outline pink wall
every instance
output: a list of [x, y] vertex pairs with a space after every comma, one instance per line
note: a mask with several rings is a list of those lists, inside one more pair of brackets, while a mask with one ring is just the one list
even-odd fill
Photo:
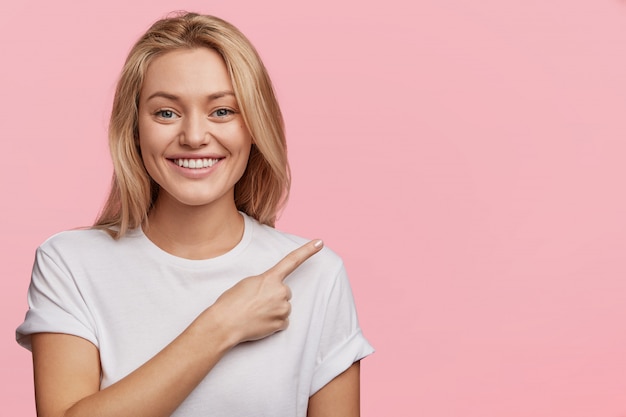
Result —
[[308, 237], [320, 236], [344, 257], [352, 279], [364, 331], [378, 351], [363, 363], [363, 416], [506, 417], [626, 417], [626, 2], [615, 0], [457, 0], [319, 1], [300, 6], [285, 0], [219, 2], [197, 1], [127, 1], [87, 2], [37, 0], [4, 4], [0, 16], [2, 47], [0, 118], [5, 155], [0, 165], [2, 184], [0, 314], [0, 387], [3, 415], [34, 416], [30, 355], [14, 343], [11, 335], [26, 311], [25, 296], [34, 248], [53, 232], [91, 222], [103, 200], [110, 174], [105, 135], [112, 88], [130, 43], [154, 20], [175, 7], [220, 15], [238, 25], [255, 42], [273, 75], [287, 120], [294, 179], [292, 199], [279, 227]]

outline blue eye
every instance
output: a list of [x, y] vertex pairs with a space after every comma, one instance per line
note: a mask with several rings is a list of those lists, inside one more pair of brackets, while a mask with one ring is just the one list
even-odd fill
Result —
[[230, 116], [234, 114], [234, 111], [226, 108], [222, 108], [215, 110], [213, 113], [213, 115], [219, 118], [224, 118]]
[[163, 119], [172, 119], [176, 117], [177, 115], [171, 110], [160, 110], [156, 112], [155, 115]]

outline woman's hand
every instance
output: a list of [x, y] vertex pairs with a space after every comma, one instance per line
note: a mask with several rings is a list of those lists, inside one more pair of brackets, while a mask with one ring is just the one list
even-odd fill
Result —
[[260, 275], [245, 278], [221, 295], [215, 303], [208, 310], [221, 323], [227, 328], [234, 344], [242, 342], [260, 339], [287, 328], [289, 320], [291, 292], [289, 288], [284, 282], [285, 278], [305, 261], [320, 250], [323, 246], [321, 239], [310, 242], [291, 252], [272, 268]]
[[322, 241], [311, 241], [289, 254], [269, 270], [258, 276], [246, 278], [227, 291], [175, 339], [160, 352], [126, 377], [103, 390], [99, 391], [101, 369], [97, 348], [87, 340], [66, 334], [40, 333], [32, 336], [37, 409], [39, 417], [95, 417], [169, 417], [231, 347], [245, 340], [256, 340], [286, 328], [290, 309], [290, 290], [282, 281], [301, 264], [322, 248]]

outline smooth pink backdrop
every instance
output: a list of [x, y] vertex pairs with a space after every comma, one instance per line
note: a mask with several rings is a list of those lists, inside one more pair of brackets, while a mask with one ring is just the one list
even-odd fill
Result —
[[286, 117], [294, 182], [290, 204], [278, 225], [282, 230], [322, 239], [344, 257], [351, 278], [364, 331], [378, 351], [362, 365], [362, 416], [495, 417], [622, 417], [626, 415], [626, 2], [615, 0], [484, 0], [477, 2], [459, 0], [315, 1], [130, 1], [86, 2], [40, 1], [3, 3], [0, 19], [2, 98], [0, 102], [1, 139], [6, 152], [0, 167], [2, 184], [0, 314], [0, 388], [3, 416], [34, 416], [30, 354], [14, 342], [14, 332], [26, 309], [25, 297], [35, 246], [57, 231], [91, 223], [104, 200], [111, 170], [106, 143], [106, 124], [116, 77], [131, 43], [152, 21], [177, 8], [219, 15], [239, 26], [255, 43], [271, 72]]

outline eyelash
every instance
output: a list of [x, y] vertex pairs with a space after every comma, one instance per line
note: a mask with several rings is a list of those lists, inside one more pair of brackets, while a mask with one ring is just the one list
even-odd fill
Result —
[[[175, 117], [173, 116], [178, 116], [174, 111], [167, 109], [163, 109], [159, 110], [154, 113], [155, 115], [156, 116], [165, 120], [171, 120]], [[170, 115], [170, 117], [166, 117], [165, 118], [164, 113], [169, 113]]]
[[[214, 117], [221, 118], [225, 118], [233, 115], [236, 113], [234, 110], [227, 108], [219, 108], [211, 113], [209, 116]], [[162, 119], [167, 120], [171, 120], [175, 118], [175, 117], [179, 117], [173, 110], [165, 109], [155, 111], [154, 115]], [[218, 112], [226, 112], [226, 114], [219, 115]], [[169, 114], [166, 116], [165, 114]]]
[[[215, 115], [215, 117], [222, 118], [223, 118], [234, 115], [235, 113], [235, 111], [231, 109], [225, 108], [220, 108], [211, 113], [211, 116]], [[226, 112], [226, 114], [219, 116], [221, 115], [217, 115], [218, 112]]]

